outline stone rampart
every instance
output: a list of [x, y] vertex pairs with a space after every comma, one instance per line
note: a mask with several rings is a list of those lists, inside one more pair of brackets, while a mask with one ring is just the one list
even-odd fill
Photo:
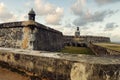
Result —
[[105, 56], [103, 55], [110, 56], [110, 55], [113, 56], [120, 56], [120, 51], [117, 51], [107, 48], [97, 45], [96, 45], [92, 43], [91, 44], [90, 42], [89, 47], [95, 54], [96, 55]]
[[30, 20], [31, 21], [29, 21], [13, 22], [0, 24], [0, 47], [16, 48], [31, 49], [37, 50], [41, 50], [54, 51], [59, 50], [63, 48], [63, 37], [62, 33], [58, 31], [41, 24]]
[[89, 42], [97, 43], [104, 42], [102, 43], [106, 43], [110, 42], [110, 38], [109, 37], [95, 36], [81, 36], [77, 37], [73, 36], [64, 36], [64, 44], [68, 46], [75, 46], [83, 44], [86, 46], [90, 43]]
[[43, 50], [52, 51], [61, 50], [64, 46], [63, 40], [63, 36], [62, 32], [60, 32], [51, 28], [45, 26], [41, 24], [38, 24], [37, 22], [37, 31], [35, 32], [35, 36], [36, 38], [33, 45], [34, 46], [34, 50]]
[[0, 31], [0, 47], [6, 47], [17, 48], [21, 48], [22, 37], [23, 31], [22, 33], [22, 28], [21, 28], [15, 27], [17, 28], [1, 28]]
[[95, 42], [93, 43], [102, 42], [110, 42], [110, 38], [108, 37], [96, 36], [81, 36], [82, 39], [82, 37], [85, 38], [86, 42]]
[[[55, 53], [47, 52], [35, 51], [16, 49], [4, 48], [0, 48], [0, 66], [8, 66], [9, 69], [10, 67], [15, 70], [19, 71], [24, 72], [29, 76], [34, 76], [34, 79], [32, 80], [120, 80], [120, 58], [118, 57], [101, 57], [90, 55], [85, 55], [69, 54]], [[36, 78], [38, 79], [35, 79]]]

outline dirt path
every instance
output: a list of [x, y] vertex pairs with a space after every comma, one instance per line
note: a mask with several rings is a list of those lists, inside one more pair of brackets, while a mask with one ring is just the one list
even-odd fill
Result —
[[0, 67], [0, 80], [31, 80], [29, 78], [21, 75], [14, 72], [12, 72], [6, 69]]

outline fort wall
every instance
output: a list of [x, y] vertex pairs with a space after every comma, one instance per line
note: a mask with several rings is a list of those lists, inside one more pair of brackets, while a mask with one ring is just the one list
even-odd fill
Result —
[[79, 38], [85, 38], [83, 39], [87, 42], [95, 42], [93, 43], [102, 42], [110, 42], [110, 38], [108, 37], [96, 36], [82, 36]]
[[87, 45], [89, 42], [97, 43], [101, 42], [104, 43], [108, 42], [106, 43], [110, 42], [110, 38], [109, 37], [95, 36], [81, 36], [77, 37], [73, 36], [64, 36], [64, 44], [69, 45], [75, 44], [78, 43], [78, 44], [81, 43], [79, 44], [84, 43]]
[[107, 56], [120, 56], [120, 51], [118, 51], [107, 48], [97, 45], [96, 45], [92, 43], [90, 43], [88, 47], [93, 51], [95, 55], [102, 56], [106, 55]]
[[22, 34], [23, 34], [22, 29], [23, 28], [19, 28], [18, 27], [14, 28], [1, 28], [0, 31], [0, 47], [5, 47], [5, 48], [9, 47], [14, 48], [21, 48]]
[[10, 70], [11, 67], [14, 70], [19, 71], [28, 75], [28, 76], [32, 76], [38, 79], [30, 79], [33, 80], [119, 80], [120, 78], [119, 73], [120, 75], [120, 58], [118, 57], [104, 57], [96, 56], [98, 57], [91, 55], [83, 55], [71, 54], [67, 54], [48, 52], [35, 51], [27, 50], [16, 49], [4, 48], [0, 48], [0, 66], [2, 66], [7, 68]]
[[64, 47], [63, 40], [63, 36], [62, 32], [57, 31], [48, 27], [43, 26], [43, 25], [40, 24], [36, 27], [38, 27], [36, 33], [35, 31], [35, 36], [36, 38], [34, 42], [34, 46], [33, 44], [35, 50], [42, 50], [53, 51], [60, 50]]
[[16, 24], [17, 22], [5, 23], [1, 24], [0, 27], [0, 47], [12, 48], [16, 48], [29, 49], [39, 50], [54, 51], [62, 49], [64, 47], [63, 44], [63, 34], [60, 32], [56, 30], [52, 29], [48, 27], [33, 21], [24, 21], [20, 22], [17, 23], [21, 23], [20, 24]]

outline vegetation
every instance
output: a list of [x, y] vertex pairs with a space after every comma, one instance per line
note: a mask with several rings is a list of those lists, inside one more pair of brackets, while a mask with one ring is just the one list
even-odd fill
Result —
[[99, 45], [99, 46], [103, 47], [114, 50], [119, 51], [120, 51], [120, 44], [110, 43], [95, 43], [95, 45]]
[[77, 47], [67, 46], [62, 50], [59, 52], [65, 53], [78, 54], [88, 54], [92, 55], [93, 53], [89, 48], [83, 47]]

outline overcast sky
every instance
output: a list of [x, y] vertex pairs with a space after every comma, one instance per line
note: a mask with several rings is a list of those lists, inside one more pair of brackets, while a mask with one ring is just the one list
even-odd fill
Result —
[[77, 26], [80, 27], [81, 35], [88, 35], [101, 36], [105, 36], [110, 37], [112, 41], [115, 41], [120, 42], [120, 0], [0, 0], [0, 23], [8, 22], [21, 21], [28, 20], [28, 12], [29, 12], [31, 8], [33, 8], [37, 15], [36, 16], [36, 21], [40, 23], [63, 32], [63, 34], [68, 35], [74, 35], [74, 33], [76, 29]]

